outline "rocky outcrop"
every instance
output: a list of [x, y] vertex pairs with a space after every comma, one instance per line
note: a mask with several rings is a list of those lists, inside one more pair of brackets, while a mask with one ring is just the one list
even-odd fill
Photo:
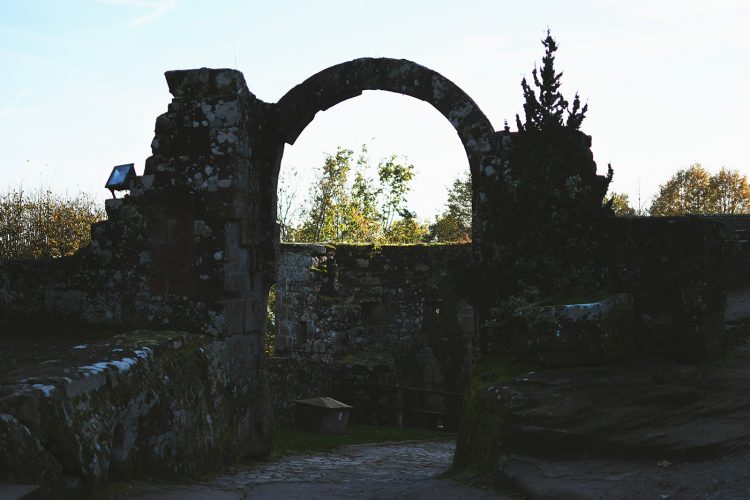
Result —
[[[713, 367], [676, 364], [663, 360], [625, 362], [603, 367], [558, 368], [535, 371], [473, 386], [456, 455], [456, 467], [481, 470], [496, 482], [516, 487], [532, 498], [602, 498], [634, 498], [644, 491], [657, 492], [659, 471], [677, 464], [688, 470], [696, 464], [706, 463], [709, 469], [725, 459], [745, 452], [750, 441], [750, 402], [747, 397], [750, 386], [750, 344], [745, 343]], [[605, 494], [616, 490], [623, 494], [619, 497]], [[652, 490], [643, 489], [653, 479]], [[745, 477], [744, 484], [750, 487], [750, 478]]]

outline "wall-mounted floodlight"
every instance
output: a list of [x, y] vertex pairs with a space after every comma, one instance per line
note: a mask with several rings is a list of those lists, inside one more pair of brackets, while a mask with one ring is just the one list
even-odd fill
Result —
[[115, 166], [113, 169], [104, 187], [110, 190], [114, 198], [116, 198], [115, 191], [125, 190], [128, 189], [128, 182], [130, 178], [135, 176], [134, 163]]

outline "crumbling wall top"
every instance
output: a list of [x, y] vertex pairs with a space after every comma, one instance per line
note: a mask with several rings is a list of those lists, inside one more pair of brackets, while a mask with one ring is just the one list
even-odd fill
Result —
[[205, 68], [198, 69], [166, 71], [165, 75], [170, 93], [176, 98], [188, 97], [229, 96], [235, 96], [245, 92], [254, 97], [248, 90], [244, 75], [238, 70], [223, 68], [219, 69]]
[[366, 90], [381, 90], [407, 95], [431, 104], [451, 122], [463, 144], [473, 171], [481, 156], [490, 150], [489, 137], [494, 131], [490, 122], [478, 106], [461, 88], [439, 73], [409, 60], [385, 58], [360, 58], [324, 69], [293, 88], [279, 100], [276, 106], [278, 134], [286, 143], [293, 144], [304, 129], [314, 118], [316, 114], [346, 100], [357, 96]]

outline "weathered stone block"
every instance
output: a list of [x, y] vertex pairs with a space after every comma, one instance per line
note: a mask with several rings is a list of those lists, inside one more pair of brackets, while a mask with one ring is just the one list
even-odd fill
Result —
[[170, 92], [175, 98], [217, 96], [224, 96], [233, 97], [247, 91], [247, 87], [243, 74], [239, 71], [231, 69], [216, 69], [202, 68], [198, 70], [183, 70], [169, 71], [165, 73]]
[[59, 367], [46, 370], [43, 378], [27, 378], [3, 383], [6, 390], [0, 401], [0, 475], [17, 480], [50, 482], [60, 473], [61, 467], [93, 484], [107, 478], [126, 478], [141, 476], [190, 474], [220, 465], [230, 457], [267, 453], [270, 447], [270, 407], [263, 397], [265, 380], [259, 367], [261, 351], [256, 336], [235, 336], [220, 340], [174, 332], [149, 332], [139, 331], [87, 345], [85, 350], [76, 350], [78, 358], [71, 358], [69, 346], [57, 354]]
[[552, 365], [566, 365], [570, 366], [608, 363], [615, 359], [635, 352], [636, 344], [632, 303], [631, 297], [625, 293], [585, 303], [557, 304], [535, 304], [519, 309], [513, 319], [514, 331], [513, 345], [519, 355], [532, 361]]

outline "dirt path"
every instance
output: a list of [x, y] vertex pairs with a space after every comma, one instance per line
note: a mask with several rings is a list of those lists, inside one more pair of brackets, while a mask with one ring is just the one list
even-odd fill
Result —
[[451, 463], [455, 442], [418, 442], [344, 446], [331, 453], [288, 457], [277, 461], [238, 466], [204, 483], [135, 488], [130, 493], [118, 497], [132, 500], [213, 499], [286, 499], [290, 500], [303, 499], [450, 499], [479, 500], [505, 498], [493, 492], [468, 487], [437, 476], [448, 468]]

